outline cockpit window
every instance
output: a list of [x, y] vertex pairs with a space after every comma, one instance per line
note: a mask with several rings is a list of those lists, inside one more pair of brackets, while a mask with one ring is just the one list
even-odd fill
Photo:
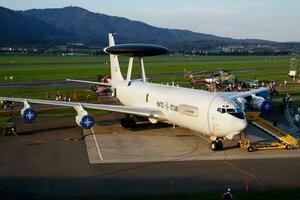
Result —
[[226, 109], [224, 108], [217, 108], [217, 111], [221, 113], [226, 113]]
[[217, 111], [221, 113], [235, 113], [236, 112], [235, 109], [229, 108], [217, 108]]
[[227, 111], [227, 113], [235, 113], [236, 111], [237, 110], [233, 109], [228, 108]]
[[217, 111], [223, 114], [223, 113], [227, 113], [231, 115], [240, 119], [244, 119], [245, 117], [243, 112], [239, 109], [236, 110], [232, 108], [226, 108], [222, 107], [224, 108], [217, 108]]
[[237, 112], [233, 113], [228, 113], [231, 115], [240, 119], [244, 119], [245, 117], [244, 113], [242, 112]]

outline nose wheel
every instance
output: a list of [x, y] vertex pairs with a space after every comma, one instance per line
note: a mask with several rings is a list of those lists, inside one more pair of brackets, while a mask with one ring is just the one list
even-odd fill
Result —
[[220, 140], [216, 139], [218, 140], [213, 141], [210, 146], [213, 151], [222, 150], [223, 150], [223, 144]]

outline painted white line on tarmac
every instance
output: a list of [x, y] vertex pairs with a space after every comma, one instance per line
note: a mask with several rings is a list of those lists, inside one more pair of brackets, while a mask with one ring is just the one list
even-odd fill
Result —
[[100, 160], [103, 161], [104, 160], [101, 153], [97, 140], [95, 135], [94, 130], [95, 129], [91, 128], [93, 135], [93, 136], [95, 143], [98, 153]]

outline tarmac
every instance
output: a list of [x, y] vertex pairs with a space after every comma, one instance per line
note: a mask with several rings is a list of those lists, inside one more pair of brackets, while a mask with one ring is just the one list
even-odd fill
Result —
[[[300, 187], [300, 180], [299, 169], [300, 163], [299, 148], [290, 151], [282, 150], [258, 151], [250, 153], [244, 150], [236, 148], [236, 141], [224, 141], [225, 151], [213, 152], [209, 149], [209, 143], [205, 137], [181, 128], [175, 128], [161, 124], [157, 125], [142, 124], [134, 130], [126, 130], [120, 127], [117, 120], [111, 115], [96, 116], [97, 124], [91, 132], [86, 132], [83, 138], [83, 130], [75, 124], [73, 117], [45, 117], [41, 116], [32, 124], [23, 124], [20, 119], [16, 119], [17, 125], [18, 137], [10, 136], [0, 136], [0, 191], [1, 199], [51, 199], [83, 197], [90, 198], [108, 196], [154, 194], [168, 193], [171, 186], [174, 193], [185, 192], [214, 191], [222, 194], [226, 187], [231, 187], [233, 191], [249, 189], [250, 190], [262, 190], [278, 188]], [[267, 141], [272, 139], [265, 135], [252, 135], [250, 140]], [[250, 126], [249, 133], [254, 133]]]
[[[90, 164], [118, 163], [176, 161], [196, 161], [200, 160], [204, 161], [209, 160], [261, 159], [276, 158], [300, 158], [300, 149], [294, 149], [290, 151], [284, 150], [276, 150], [248, 152], [237, 147], [240, 138], [235, 136], [235, 140], [224, 141], [224, 151], [213, 151], [209, 148], [211, 141], [205, 136], [180, 127], [171, 127], [162, 125], [140, 124], [133, 130], [121, 128], [117, 120], [113, 120], [99, 123], [92, 129], [88, 130], [84, 130], [85, 140]], [[276, 140], [252, 125], [250, 123], [247, 128], [251, 142], [271, 142]]]

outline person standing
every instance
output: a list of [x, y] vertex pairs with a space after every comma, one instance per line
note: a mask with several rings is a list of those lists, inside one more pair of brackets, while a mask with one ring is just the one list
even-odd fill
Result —
[[232, 200], [233, 198], [232, 194], [231, 193], [231, 188], [227, 188], [226, 192], [223, 194], [223, 200]]

